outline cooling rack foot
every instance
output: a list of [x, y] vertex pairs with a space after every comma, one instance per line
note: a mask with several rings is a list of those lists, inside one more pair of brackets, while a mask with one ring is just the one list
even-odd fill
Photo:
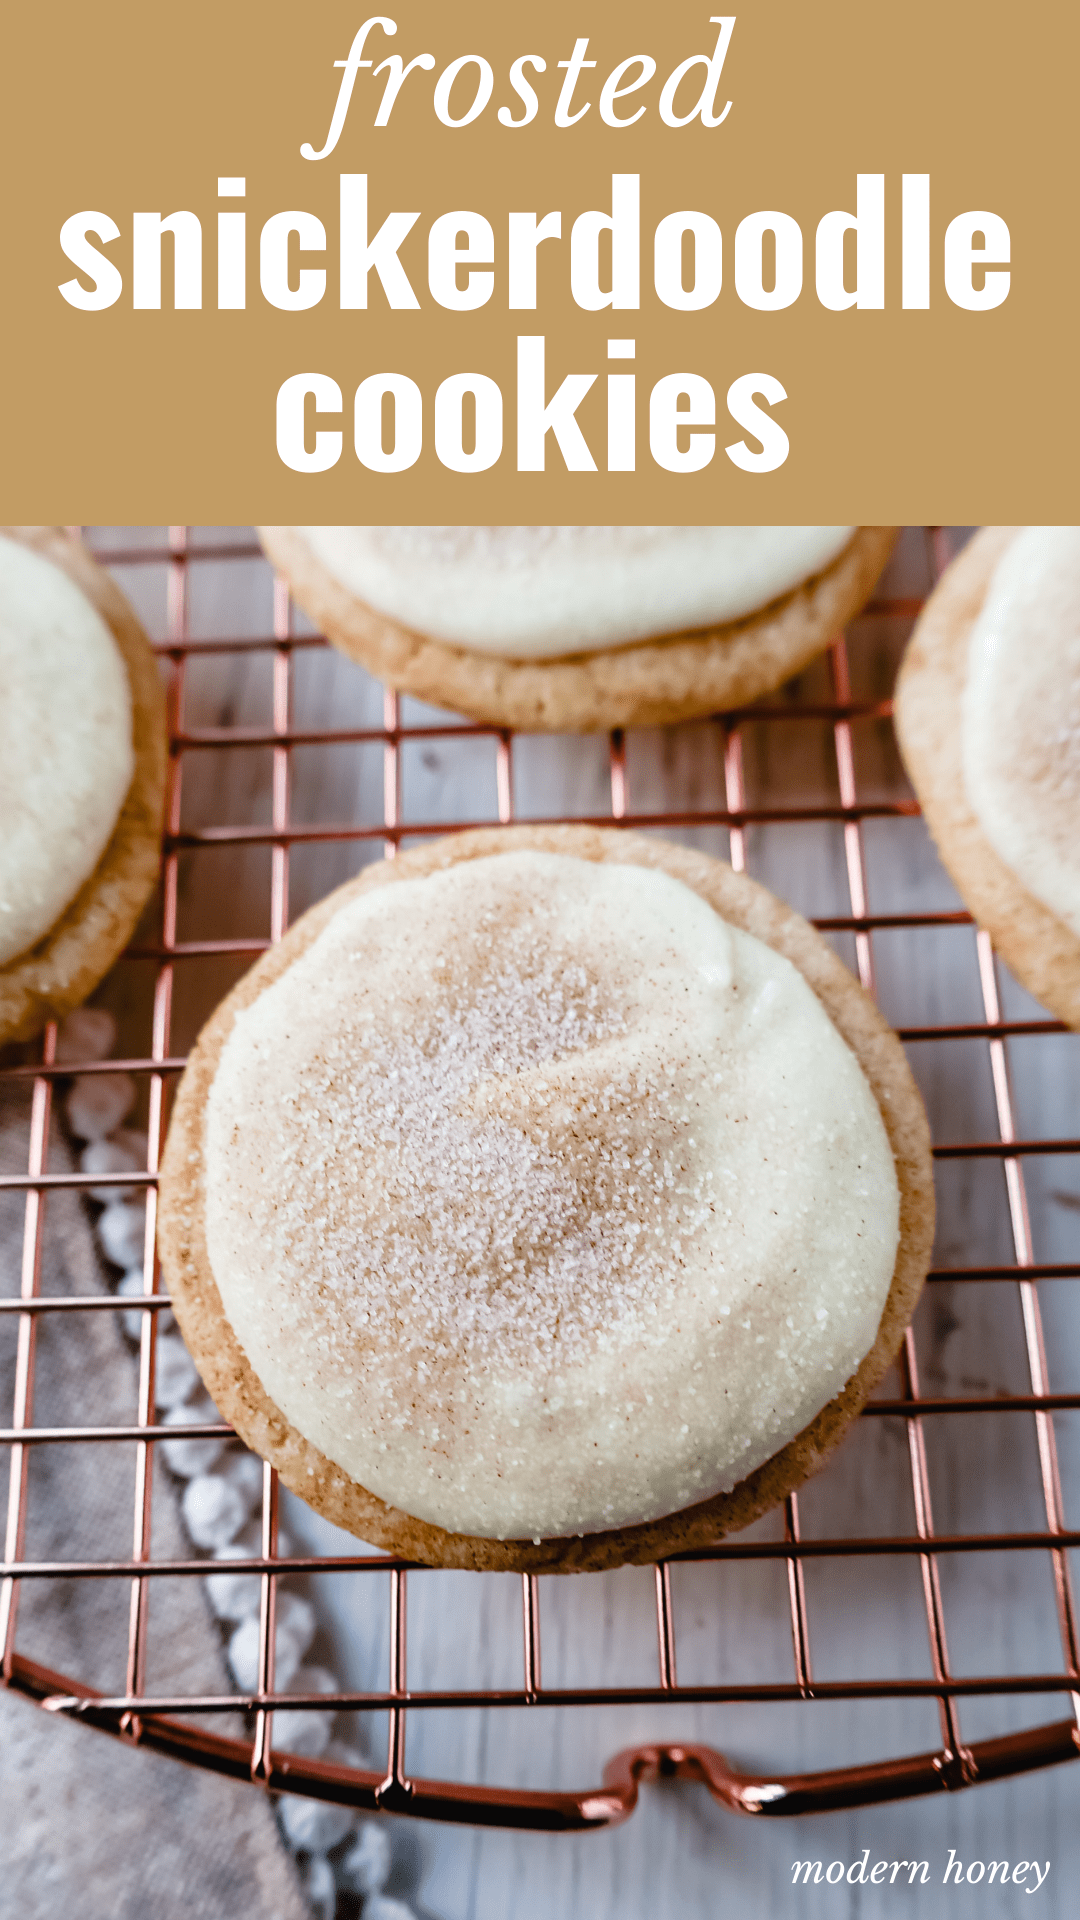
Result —
[[[706, 1786], [714, 1798], [734, 1812], [747, 1815], [791, 1816], [951, 1791], [1080, 1757], [1080, 1732], [1074, 1720], [1065, 1720], [998, 1739], [974, 1743], [958, 1756], [935, 1751], [874, 1764], [789, 1776], [764, 1776], [741, 1773], [719, 1751], [702, 1745], [666, 1744], [625, 1749], [612, 1758], [604, 1771], [604, 1794], [617, 1808], [607, 1824], [627, 1818], [635, 1810], [640, 1784], [665, 1778], [695, 1781]], [[602, 1796], [594, 1797], [597, 1810]]]

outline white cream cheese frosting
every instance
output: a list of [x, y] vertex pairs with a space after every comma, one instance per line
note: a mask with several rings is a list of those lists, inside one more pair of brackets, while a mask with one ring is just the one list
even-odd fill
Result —
[[723, 920], [687, 886], [659, 871], [520, 850], [374, 889], [342, 907], [308, 950], [238, 1016], [220, 1058], [207, 1105], [205, 1222], [209, 1259], [227, 1317], [266, 1389], [291, 1424], [357, 1481], [395, 1507], [450, 1530], [494, 1538], [558, 1537], [653, 1519], [729, 1488], [798, 1433], [851, 1376], [875, 1339], [898, 1249], [899, 1186], [879, 1110], [857, 1062], [794, 965]]
[[1009, 544], [996, 568], [970, 637], [962, 713], [962, 746], [965, 789], [988, 841], [1029, 891], [1080, 936], [1080, 527], [1024, 527]]
[[110, 839], [134, 775], [131, 690], [122, 657], [110, 629], [89, 600], [61, 569], [19, 542], [0, 535], [0, 965], [27, 951], [51, 928], [93, 872]]
[[487, 655], [538, 660], [611, 648], [653, 637], [721, 624], [760, 609], [828, 566], [852, 539], [854, 527], [385, 526], [381, 527], [306, 527], [301, 530], [312, 552], [340, 584], [370, 607], [427, 636]]

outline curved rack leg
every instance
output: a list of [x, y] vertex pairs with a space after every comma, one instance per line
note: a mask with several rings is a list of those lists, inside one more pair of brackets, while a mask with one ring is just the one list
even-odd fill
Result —
[[[660, 1743], [623, 1749], [606, 1765], [600, 1789], [575, 1792], [535, 1792], [385, 1775], [379, 1770], [359, 1771], [275, 1751], [260, 1783], [266, 1787], [362, 1808], [454, 1823], [549, 1831], [579, 1831], [616, 1826], [634, 1813], [641, 1785], [661, 1779], [689, 1780], [705, 1785], [714, 1798], [734, 1813], [773, 1817], [836, 1810], [963, 1788], [1080, 1758], [1080, 1737], [1074, 1720], [1069, 1719], [967, 1746], [964, 1767], [941, 1750], [874, 1764], [792, 1776], [741, 1773], [721, 1752], [702, 1744]], [[251, 1778], [252, 1743], [216, 1735], [152, 1712], [140, 1717], [137, 1743], [236, 1778]], [[124, 1716], [120, 1709], [98, 1705], [99, 1695], [16, 1654], [9, 1684], [51, 1712], [65, 1713], [120, 1738]]]
[[672, 1744], [627, 1749], [613, 1757], [604, 1772], [604, 1794], [619, 1806], [613, 1820], [627, 1818], [636, 1804], [640, 1783], [666, 1778], [693, 1780], [705, 1785], [713, 1797], [732, 1811], [746, 1815], [786, 1816], [828, 1811], [914, 1797], [939, 1791], [951, 1791], [1080, 1757], [1080, 1742], [1073, 1720], [1064, 1720], [1014, 1735], [975, 1743], [967, 1748], [964, 1768], [941, 1752], [922, 1753], [872, 1765], [796, 1775], [759, 1776], [739, 1772], [721, 1753], [707, 1746]]

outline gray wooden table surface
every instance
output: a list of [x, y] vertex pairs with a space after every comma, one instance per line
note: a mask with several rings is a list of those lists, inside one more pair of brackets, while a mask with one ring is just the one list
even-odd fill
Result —
[[[982, 1913], [1072, 1915], [1080, 1881], [1080, 1768], [1065, 1767], [957, 1795], [794, 1821], [739, 1820], [691, 1784], [647, 1788], [630, 1823], [615, 1831], [569, 1837], [418, 1826], [413, 1834], [420, 1905], [445, 1920], [666, 1920], [666, 1916]], [[533, 1787], [598, 1785], [605, 1760], [621, 1746], [665, 1736], [710, 1742], [748, 1769], [793, 1771], [934, 1748], [941, 1737], [933, 1701], [412, 1714], [407, 1763], [415, 1773]], [[931, 1666], [917, 1560], [897, 1557], [807, 1564], [811, 1648], [817, 1678], [929, 1675]], [[786, 1576], [780, 1562], [675, 1568], [679, 1679], [791, 1681], [792, 1663]], [[1048, 1554], [943, 1555], [940, 1567], [950, 1658], [958, 1674], [1062, 1670]], [[1045, 1524], [1033, 1417], [1015, 1413], [943, 1417], [926, 1423], [935, 1524], [941, 1531], [1037, 1529]], [[415, 1686], [521, 1684], [519, 1586], [510, 1577], [427, 1574], [410, 1582], [409, 1679]], [[553, 1686], [656, 1681], [655, 1616], [650, 1572], [542, 1582], [544, 1682]], [[935, 1286], [918, 1310], [917, 1337], [924, 1392], [1030, 1392], [1015, 1286], [1008, 1285]], [[880, 1417], [859, 1423], [835, 1462], [801, 1497], [804, 1533], [915, 1530], [903, 1424]], [[982, 1019], [973, 930], [955, 925], [874, 934], [879, 1002], [896, 1025]], [[403, 821], [458, 822], [496, 818], [495, 743], [450, 733], [403, 744], [400, 771]], [[694, 810], [725, 804], [721, 731], [707, 723], [630, 734], [626, 765], [632, 811]], [[271, 854], [266, 847], [199, 849], [183, 859], [180, 937], [266, 934]], [[755, 825], [745, 840], [748, 871], [814, 916], [851, 912], [841, 824]], [[518, 817], [608, 813], [612, 800], [606, 739], [532, 738], [513, 743], [514, 800]], [[1014, 1256], [1000, 1161], [939, 1162], [938, 1265], [1010, 1262]], [[295, 748], [289, 801], [294, 822], [379, 824], [383, 819], [384, 761], [380, 744]], [[745, 726], [745, 774], [749, 799], [799, 805], [838, 797], [831, 726], [808, 719]], [[960, 1040], [909, 1048], [939, 1142], [997, 1134], [988, 1045]], [[871, 910], [900, 914], [958, 905], [919, 819], [867, 821], [863, 834]], [[270, 821], [272, 752], [240, 746], [185, 756], [184, 826]], [[1076, 1038], [1042, 1036], [1007, 1043], [1019, 1135], [1080, 1135]], [[340, 1672], [359, 1685], [382, 1684], [387, 1658], [383, 1579], [321, 1576], [314, 1587]], [[260, 559], [223, 559], [190, 568], [188, 619], [197, 636], [264, 635], [272, 629], [272, 578]], [[271, 716], [270, 657], [226, 651], [189, 662], [184, 721], [193, 726], [266, 726]], [[383, 691], [335, 652], [298, 652], [291, 687], [294, 725], [382, 725]], [[1061, 1262], [1077, 1256], [1080, 1160], [1033, 1158], [1026, 1166], [1036, 1259]], [[383, 850], [378, 840], [294, 846], [289, 862], [292, 916]], [[909, 623], [900, 617], [856, 623], [849, 646], [855, 697], [887, 694]], [[855, 1862], [869, 1848], [869, 1860], [928, 1860], [928, 1884], [790, 1886], [795, 1859]], [[1062, 1695], [963, 1701], [961, 1729], [972, 1740], [1067, 1715]], [[181, 1051], [240, 968], [234, 962], [189, 964], [178, 977], [172, 1050]], [[854, 766], [861, 798], [888, 800], [908, 793], [887, 722], [857, 725]], [[1077, 1386], [1076, 1282], [1042, 1283], [1052, 1387]], [[941, 1884], [951, 1848], [961, 1859], [1051, 1862], [1042, 1890]], [[145, 1046], [145, 969], [128, 962], [106, 989], [134, 1052]], [[166, 569], [131, 565], [116, 572], [154, 634], [167, 631]], [[885, 582], [891, 594], [920, 594], [929, 584], [929, 551], [923, 530], [908, 530]], [[1075, 1526], [1080, 1488], [1080, 1416], [1056, 1416], [1067, 1516]], [[290, 1502], [289, 1525], [314, 1543], [332, 1544], [332, 1530]], [[96, 544], [160, 542], [161, 529], [100, 529]], [[1006, 1011], [1029, 1018], [1041, 1011], [1001, 972]], [[727, 832], [705, 827], [684, 836], [726, 858]], [[803, 677], [802, 695], [829, 697], [824, 663]], [[361, 1731], [374, 1752], [384, 1736], [374, 1722]], [[236, 540], [228, 529], [199, 531], [198, 539]], [[406, 724], [426, 717], [406, 700]], [[853, 964], [852, 938], [836, 941]]]

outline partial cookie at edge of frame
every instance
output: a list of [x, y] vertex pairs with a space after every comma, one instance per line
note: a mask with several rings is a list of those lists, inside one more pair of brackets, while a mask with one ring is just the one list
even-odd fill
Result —
[[[185, 1340], [217, 1406], [251, 1448], [275, 1464], [286, 1484], [335, 1524], [383, 1548], [432, 1565], [470, 1569], [546, 1572], [596, 1571], [700, 1548], [748, 1524], [820, 1467], [894, 1357], [916, 1304], [929, 1263], [934, 1223], [933, 1173], [926, 1117], [899, 1042], [855, 980], [808, 923], [764, 889], [721, 863], [673, 845], [611, 830], [522, 827], [467, 832], [370, 868], [308, 912], [233, 990], [204, 1027], [179, 1088], [164, 1159], [160, 1196], [159, 1240], [163, 1269]], [[878, 1103], [893, 1152], [900, 1190], [900, 1242], [894, 1274], [874, 1346], [842, 1390], [796, 1438], [728, 1493], [648, 1524], [561, 1540], [503, 1542], [447, 1533], [384, 1504], [340, 1470], [291, 1426], [262, 1388], [226, 1318], [209, 1263], [204, 1235], [204, 1110], [221, 1051], [236, 1016], [305, 951], [340, 906], [368, 889], [433, 872], [464, 860], [524, 847], [661, 868], [691, 887], [727, 919], [760, 938], [797, 965], [859, 1061]]]
[[763, 609], [724, 626], [545, 661], [503, 659], [454, 646], [410, 630], [359, 601], [315, 558], [298, 527], [258, 527], [267, 555], [285, 577], [299, 605], [340, 649], [393, 688], [485, 723], [533, 731], [588, 732], [635, 724], [664, 724], [742, 705], [773, 689], [806, 666], [865, 604], [891, 553], [898, 529], [891, 527], [861, 527], [829, 567]]
[[960, 894], [1011, 970], [1031, 994], [1072, 1028], [1080, 1028], [1080, 938], [1027, 888], [991, 845], [968, 798], [964, 782], [962, 748], [962, 698], [966, 679], [969, 639], [996, 567], [1019, 528], [988, 527], [981, 529], [945, 571], [923, 609], [902, 664], [895, 695], [896, 729], [903, 758], [942, 860]]
[[120, 590], [81, 544], [58, 527], [3, 527], [0, 533], [15, 539], [62, 569], [89, 599], [108, 626], [121, 653], [131, 688], [135, 773], [114, 830], [96, 868], [52, 927], [34, 946], [0, 966], [0, 1045], [30, 1039], [51, 1019], [63, 1017], [89, 995], [126, 945], [157, 879], [160, 860], [160, 838], [168, 755], [164, 700], [157, 664], [144, 632]]

